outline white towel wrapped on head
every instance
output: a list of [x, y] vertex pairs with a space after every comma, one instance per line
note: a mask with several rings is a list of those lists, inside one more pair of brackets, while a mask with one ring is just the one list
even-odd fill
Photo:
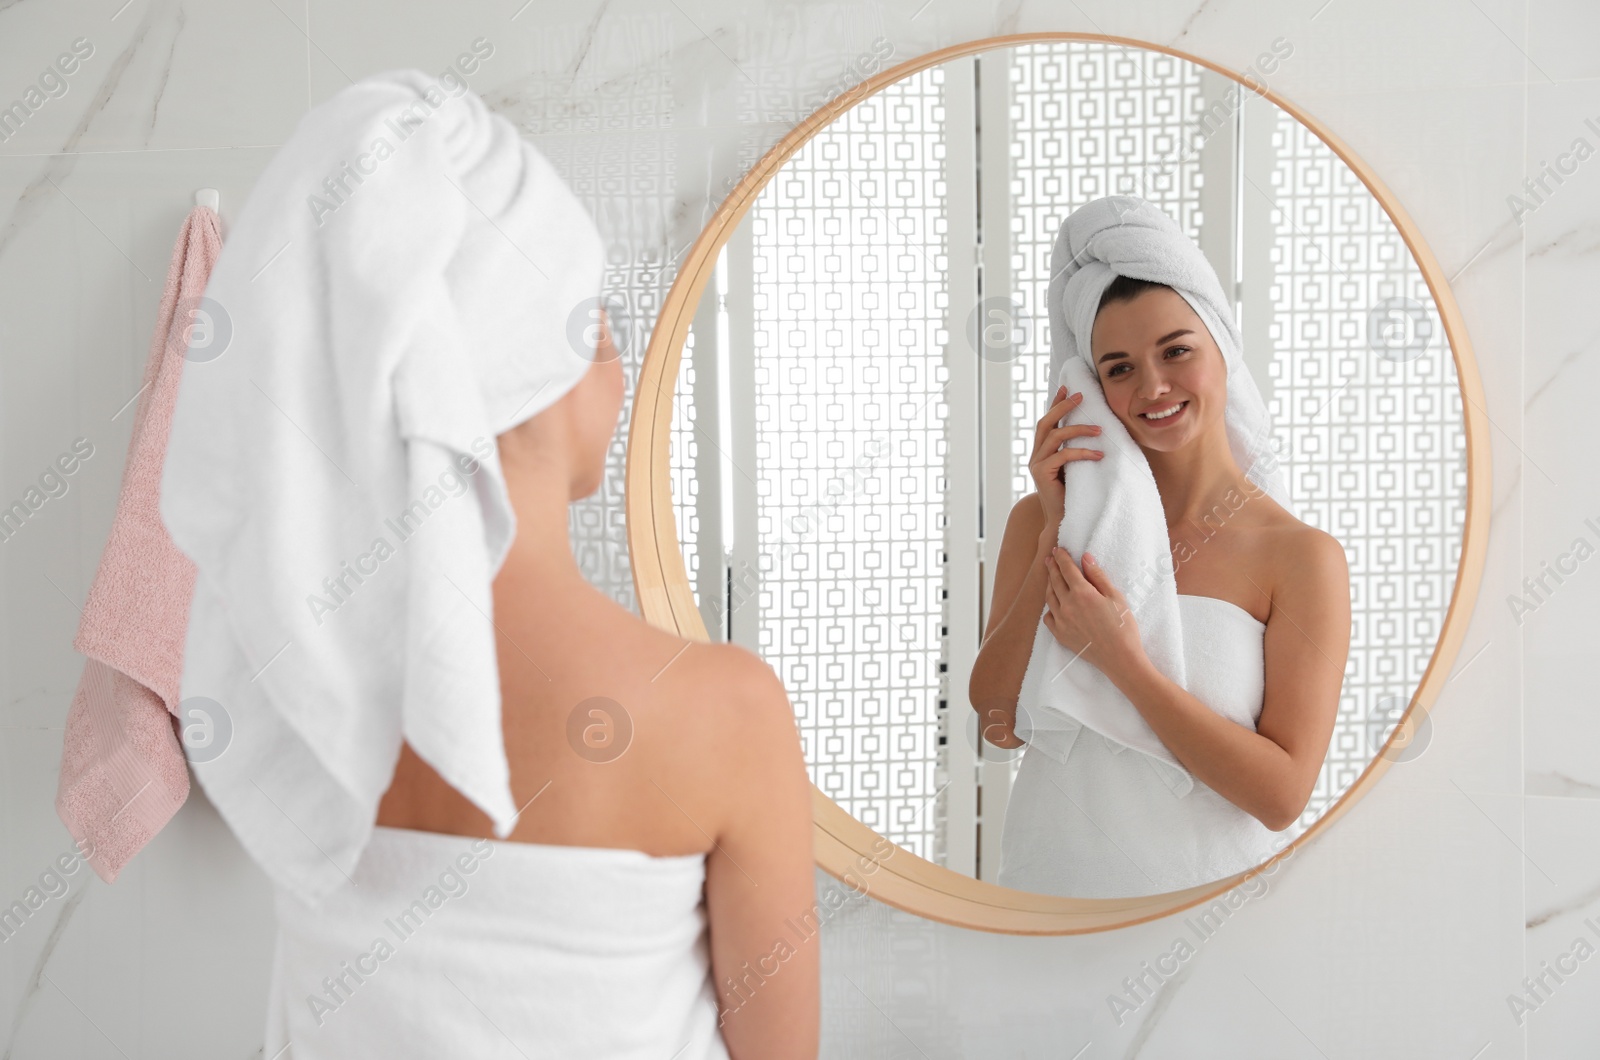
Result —
[[[1099, 424], [1105, 459], [1065, 463], [1065, 503], [1058, 541], [1077, 563], [1087, 550], [1129, 601], [1147, 655], [1161, 672], [1186, 688], [1182, 624], [1165, 516], [1155, 479], [1143, 452], [1107, 404], [1091, 357], [1090, 338], [1102, 295], [1117, 275], [1168, 285], [1184, 297], [1208, 329], [1226, 360], [1228, 395], [1224, 414], [1230, 448], [1242, 471], [1279, 503], [1290, 508], [1286, 480], [1271, 448], [1271, 425], [1261, 394], [1242, 359], [1240, 335], [1216, 273], [1192, 239], [1164, 211], [1136, 196], [1108, 196], [1083, 205], [1065, 219], [1053, 249], [1048, 292], [1052, 393], [1061, 384], [1084, 396], [1069, 422]], [[1018, 699], [1018, 735], [1041, 751], [1063, 762], [1081, 725], [1100, 733], [1120, 746], [1148, 754], [1175, 795], [1187, 795], [1194, 781], [1123, 693], [1100, 670], [1061, 647], [1041, 619]], [[1075, 447], [1094, 448], [1094, 437], [1072, 439]]]
[[218, 753], [189, 758], [204, 789], [249, 853], [276, 884], [309, 902], [346, 883], [356, 868], [404, 741], [508, 835], [517, 818], [504, 746], [491, 586], [516, 534], [495, 437], [554, 404], [584, 376], [596, 356], [582, 327], [600, 301], [604, 251], [593, 221], [547, 160], [472, 91], [413, 70], [396, 70], [349, 85], [307, 113], [258, 179], [211, 274], [205, 296], [232, 336], [218, 355], [188, 365], [182, 378], [162, 480], [161, 513], [174, 541], [199, 569], [185, 650], [182, 694], [214, 701], [208, 712], [228, 728]]

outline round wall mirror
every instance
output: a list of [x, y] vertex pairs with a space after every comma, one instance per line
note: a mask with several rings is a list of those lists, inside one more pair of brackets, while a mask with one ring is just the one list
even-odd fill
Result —
[[[1162, 47], [1119, 38], [1064, 34], [995, 38], [943, 50], [886, 70], [827, 104], [772, 149], [730, 194], [692, 249], [669, 295], [644, 360], [628, 445], [628, 536], [644, 617], [692, 638], [739, 643], [766, 659], [788, 688], [815, 788], [817, 863], [848, 884], [900, 908], [966, 927], [1021, 933], [1075, 933], [1136, 923], [1208, 900], [1277, 864], [1346, 809], [1394, 763], [1426, 753], [1432, 705], [1458, 653], [1482, 572], [1490, 491], [1481, 389], [1456, 305], [1432, 255], [1393, 196], [1333, 135], [1264, 85], [1293, 49], [1281, 39], [1243, 76]], [[1337, 537], [1348, 559], [1352, 626], [1336, 721], [1311, 799], [1262, 864], [1181, 890], [1087, 898], [1022, 891], [998, 885], [1002, 828], [1023, 752], [981, 740], [968, 684], [986, 624], [1006, 513], [1033, 489], [1027, 463], [1052, 384], [1045, 302], [1052, 245], [1066, 215], [1106, 195], [1135, 195], [1159, 206], [1195, 241], [1222, 280], [1243, 339], [1244, 360], [1267, 405], [1297, 520]]]

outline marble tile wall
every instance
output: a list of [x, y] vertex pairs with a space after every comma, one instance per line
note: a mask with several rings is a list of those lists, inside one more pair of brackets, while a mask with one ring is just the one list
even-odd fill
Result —
[[[1303, 848], [1148, 1001], [1118, 1022], [1106, 999], [1189, 930], [1181, 916], [1111, 933], [1046, 939], [988, 935], [927, 922], [868, 900], [849, 901], [824, 929], [825, 1057], [1543, 1058], [1600, 1056], [1600, 963], [1575, 956], [1600, 950], [1600, 727], [1591, 666], [1600, 614], [1600, 538], [1600, 497], [1586, 410], [1600, 387], [1600, 330], [1590, 302], [1600, 281], [1600, 11], [1580, 0], [1344, 0], [1121, 3], [1103, 0], [800, 3], [706, 0], [376, 4], [359, 0], [110, 0], [100, 3], [0, 2], [0, 100], [18, 95], [63, 51], [89, 52], [66, 87], [0, 145], [0, 497], [8, 501], [81, 436], [95, 447], [67, 490], [0, 548], [0, 902], [21, 894], [70, 840], [52, 809], [64, 717], [83, 661], [69, 646], [114, 508], [141, 370], [174, 237], [198, 187], [220, 188], [225, 222], [305, 109], [361, 75], [407, 65], [435, 72], [479, 36], [495, 46], [472, 86], [553, 156], [594, 212], [610, 246], [608, 284], [630, 307], [632, 368], [680, 258], [735, 178], [884, 38], [898, 61], [958, 41], [1011, 32], [1078, 30], [1155, 41], [1240, 70], [1280, 35], [1295, 45], [1271, 86], [1315, 115], [1373, 166], [1421, 227], [1460, 301], [1484, 383], [1494, 474], [1487, 571], [1458, 665], [1435, 708], [1432, 742], [1328, 832]], [[267, 887], [199, 792], [111, 887], [84, 873], [0, 949], [0, 1058], [259, 1057], [271, 927]], [[575, 511], [575, 538], [589, 576], [631, 605], [620, 474]], [[1522, 582], [1566, 554], [1570, 574], [1535, 602]], [[1547, 966], [1567, 970], [1519, 1016], [1512, 1003]]]

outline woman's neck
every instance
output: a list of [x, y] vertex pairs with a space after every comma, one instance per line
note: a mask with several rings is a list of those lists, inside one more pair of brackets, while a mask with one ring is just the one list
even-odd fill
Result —
[[593, 588], [583, 576], [572, 548], [569, 527], [570, 488], [564, 477], [549, 468], [528, 468], [506, 465], [505, 471], [508, 489], [516, 519], [516, 532], [497, 581], [509, 581], [535, 588], [543, 595]]
[[1225, 502], [1230, 489], [1244, 496], [1252, 492], [1249, 482], [1234, 459], [1223, 430], [1219, 429], [1204, 436], [1192, 444], [1174, 452], [1144, 451], [1157, 484], [1169, 530], [1200, 525], [1205, 517], [1213, 514], [1219, 505], [1230, 510], [1237, 508], [1242, 500], [1230, 505]]

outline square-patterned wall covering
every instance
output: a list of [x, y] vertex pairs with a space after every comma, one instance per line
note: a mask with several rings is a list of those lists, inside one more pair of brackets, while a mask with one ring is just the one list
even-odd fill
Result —
[[[873, 68], [885, 40], [893, 63], [951, 43], [1000, 33], [1066, 30], [1148, 39], [1242, 72], [1282, 38], [1293, 50], [1264, 81], [1329, 125], [1385, 179], [1431, 243], [1465, 316], [1484, 381], [1495, 472], [1487, 572], [1460, 658], [1433, 714], [1431, 743], [1343, 819], [1204, 926], [1186, 914], [1107, 934], [1065, 938], [1001, 937], [930, 923], [857, 897], [824, 916], [824, 1056], [889, 1057], [1593, 1057], [1600, 1037], [1600, 965], [1579, 959], [1600, 945], [1600, 715], [1594, 708], [1591, 640], [1600, 623], [1600, 568], [1585, 562], [1600, 543], [1600, 507], [1585, 405], [1600, 388], [1600, 337], [1587, 312], [1600, 272], [1593, 236], [1600, 214], [1600, 63], [1592, 49], [1600, 14], [1572, 0], [1234, 2], [959, 4], [951, 0], [800, 4], [754, 2], [366, 4], [343, 1], [51, 3], [0, 4], [0, 103], [21, 96], [58, 54], [84, 38], [94, 50], [68, 82], [0, 143], [0, 495], [9, 503], [80, 436], [96, 453], [21, 533], [0, 544], [0, 818], [0, 904], [19, 898], [70, 842], [52, 807], [64, 715], [82, 663], [69, 644], [114, 508], [137, 386], [171, 241], [197, 187], [219, 187], [225, 223], [306, 107], [359, 76], [404, 65], [437, 72], [480, 36], [495, 46], [471, 85], [553, 157], [594, 212], [609, 245], [608, 285], [627, 310], [630, 383], [678, 261], [738, 175], [802, 116]], [[0, 949], [0, 1057], [258, 1057], [272, 924], [266, 886], [197, 790], [188, 805], [113, 887], [79, 873]], [[619, 426], [607, 485], [573, 510], [574, 544], [591, 579], [632, 606], [620, 485], [625, 431]], [[819, 895], [841, 887], [819, 873]]]

